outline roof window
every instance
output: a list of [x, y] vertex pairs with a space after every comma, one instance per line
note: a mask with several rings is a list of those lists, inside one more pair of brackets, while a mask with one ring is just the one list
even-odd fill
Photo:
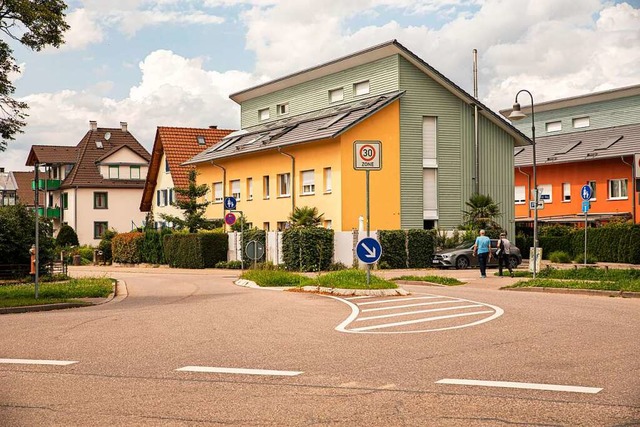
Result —
[[198, 138], [197, 139], [198, 145], [205, 145], [206, 141], [205, 142], [205, 137], [200, 135], [196, 137]]
[[609, 138], [599, 146], [594, 150], [606, 150], [624, 137], [622, 136], [616, 136]]

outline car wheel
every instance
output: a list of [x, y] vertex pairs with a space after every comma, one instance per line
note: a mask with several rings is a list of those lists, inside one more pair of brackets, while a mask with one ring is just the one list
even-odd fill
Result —
[[510, 256], [509, 259], [509, 264], [512, 269], [514, 269], [518, 267], [518, 258], [515, 256]]
[[456, 263], [455, 264], [457, 269], [465, 269], [469, 267], [470, 263], [468, 258], [464, 256], [461, 256], [456, 259]]

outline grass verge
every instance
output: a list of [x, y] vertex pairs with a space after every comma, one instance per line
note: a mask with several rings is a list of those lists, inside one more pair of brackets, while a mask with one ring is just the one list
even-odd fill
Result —
[[434, 283], [440, 284], [448, 286], [455, 286], [464, 284], [465, 283], [454, 278], [439, 276], [427, 275], [429, 276], [418, 276], [406, 275], [390, 279], [396, 281], [396, 280], [411, 281], [418, 281]]
[[576, 280], [566, 279], [562, 280], [554, 279], [537, 279], [518, 282], [506, 288], [537, 287], [554, 288], [577, 289], [601, 290], [618, 291], [625, 291], [640, 292], [640, 280], [601, 281], [583, 280]]
[[12, 307], [47, 304], [70, 302], [75, 298], [102, 297], [106, 297], [112, 292], [113, 286], [113, 280], [106, 278], [83, 278], [79, 279], [72, 279], [66, 282], [46, 283], [39, 284], [39, 298], [35, 300], [35, 288], [34, 284], [28, 284], [0, 286], [0, 307]]
[[398, 286], [389, 281], [380, 278], [372, 274], [369, 288], [367, 288], [366, 279], [366, 275], [365, 271], [349, 269], [327, 273], [314, 278], [310, 278], [300, 274], [276, 270], [249, 270], [242, 274], [241, 278], [255, 282], [259, 286], [263, 287], [278, 286], [319, 286], [332, 288], [351, 289], [394, 289]]
[[[586, 268], [568, 269], [544, 268], [539, 272], [538, 277], [534, 280], [521, 281], [507, 287], [538, 287], [557, 288], [580, 289], [599, 290], [640, 292], [640, 269], [605, 269], [594, 267], [584, 267]], [[519, 274], [518, 277], [531, 277], [531, 273], [519, 272], [527, 274], [524, 276]]]
[[255, 282], [258, 286], [265, 287], [299, 286], [314, 285], [314, 279], [295, 273], [278, 270], [247, 270], [240, 276], [241, 278]]

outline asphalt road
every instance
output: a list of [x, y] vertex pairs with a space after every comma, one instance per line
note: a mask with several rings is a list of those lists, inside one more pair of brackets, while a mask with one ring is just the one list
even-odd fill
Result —
[[[231, 284], [236, 273], [228, 271], [121, 270], [106, 274], [125, 280], [129, 294], [125, 299], [87, 308], [0, 316], [0, 358], [78, 362], [67, 365], [0, 363], [0, 426], [138, 425], [338, 425], [379, 426], [610, 425], [640, 425], [640, 299], [498, 291], [498, 286], [512, 279], [477, 279], [476, 271], [456, 272], [471, 281], [468, 285], [454, 288], [407, 286], [415, 300], [384, 302], [389, 297], [345, 301], [312, 294], [243, 288]], [[188, 367], [280, 371], [232, 373], [177, 371]], [[460, 314], [466, 310], [494, 312], [424, 321], [425, 317]], [[585, 387], [561, 391], [532, 389], [533, 385]], [[519, 388], [490, 387], [486, 381], [519, 383]], [[485, 381], [479, 385], [450, 384], [461, 380]], [[352, 323], [342, 331], [335, 329], [352, 315]], [[357, 318], [394, 315], [360, 322]], [[401, 306], [438, 302], [443, 303], [410, 307]], [[401, 325], [378, 326], [415, 320]], [[356, 331], [364, 325], [375, 328]], [[435, 312], [425, 310], [452, 308]]]

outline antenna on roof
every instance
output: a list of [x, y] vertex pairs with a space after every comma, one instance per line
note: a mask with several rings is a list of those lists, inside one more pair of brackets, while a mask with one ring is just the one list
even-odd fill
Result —
[[111, 133], [110, 132], [106, 132], [104, 136], [104, 139], [108, 141], [110, 139], [111, 135]]

